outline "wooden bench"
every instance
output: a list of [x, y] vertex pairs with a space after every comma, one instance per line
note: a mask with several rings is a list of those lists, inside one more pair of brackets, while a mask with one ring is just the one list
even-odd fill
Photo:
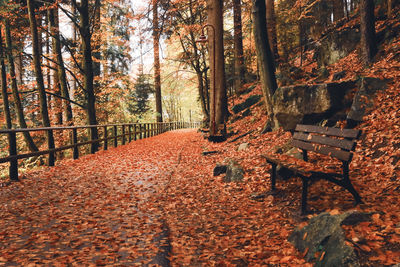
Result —
[[[334, 183], [348, 190], [353, 196], [357, 204], [361, 202], [361, 197], [354, 188], [349, 178], [349, 167], [357, 141], [361, 134], [361, 130], [333, 128], [310, 125], [305, 125], [297, 124], [291, 143], [295, 147], [301, 149], [303, 153], [303, 160], [286, 155], [278, 154], [265, 154], [261, 156], [272, 165], [271, 172], [271, 188], [273, 192], [276, 190], [276, 176], [277, 164], [291, 171], [295, 177], [301, 177], [303, 186], [302, 191], [301, 209], [301, 213], [305, 215], [307, 208], [307, 194], [309, 183], [316, 180], [324, 179]], [[314, 163], [308, 162], [308, 151], [319, 153], [341, 161], [341, 167], [332, 169], [322, 164], [319, 159]]]

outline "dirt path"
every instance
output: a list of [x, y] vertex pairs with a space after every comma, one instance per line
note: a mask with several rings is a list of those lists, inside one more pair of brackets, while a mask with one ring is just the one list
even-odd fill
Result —
[[139, 265], [156, 264], [168, 267], [169, 261], [167, 255], [169, 250], [168, 229], [162, 219], [162, 208], [154, 203], [154, 199], [162, 192], [178, 163], [180, 154], [190, 141], [199, 137], [194, 130], [182, 130], [167, 133], [154, 137], [133, 142], [127, 145], [83, 157], [78, 160], [64, 160], [55, 167], [29, 173], [22, 181], [0, 189], [0, 264], [25, 266], [29, 264], [60, 265], [72, 264], [77, 265]]

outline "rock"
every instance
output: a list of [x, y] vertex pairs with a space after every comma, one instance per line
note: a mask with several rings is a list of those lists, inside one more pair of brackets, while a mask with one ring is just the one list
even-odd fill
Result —
[[351, 107], [350, 111], [347, 115], [347, 123], [349, 128], [353, 128], [358, 124], [363, 121], [363, 118], [367, 111], [373, 107], [373, 97], [376, 92], [380, 90], [385, 90], [387, 87], [387, 83], [390, 81], [386, 79], [384, 80], [376, 78], [367, 77], [363, 77], [360, 81], [359, 89], [354, 97]]
[[243, 143], [239, 145], [238, 150], [238, 151], [242, 151], [247, 149], [249, 145], [249, 143]]
[[318, 80], [322, 82], [328, 78], [330, 74], [328, 69], [324, 67], [323, 67], [319, 70], [318, 74], [317, 79]]
[[347, 56], [350, 53], [355, 50], [360, 41], [360, 34], [359, 25], [356, 25], [352, 27], [346, 27], [338, 31], [332, 31], [327, 33], [323, 38], [319, 40], [318, 44], [319, 44], [316, 48], [314, 55], [316, 55], [316, 59], [319, 67], [323, 67], [332, 64], [336, 62], [340, 59]]
[[264, 200], [267, 196], [267, 194], [265, 193], [254, 193], [250, 195], [250, 198], [257, 201], [264, 201]]
[[228, 158], [224, 161], [227, 165], [226, 175], [224, 178], [224, 182], [238, 182], [243, 180], [244, 175], [244, 171], [242, 167], [233, 159]]
[[253, 95], [249, 97], [244, 101], [245, 102], [236, 105], [232, 107], [232, 111], [236, 114], [246, 109], [259, 102], [262, 97], [261, 95]]
[[218, 162], [216, 166], [213, 170], [213, 176], [219, 176], [221, 174], [226, 173], [227, 169], [227, 165], [218, 164]]
[[315, 124], [324, 119], [329, 118], [338, 111], [351, 107], [352, 100], [345, 97], [352, 89], [356, 88], [356, 82], [350, 80], [349, 82], [333, 83], [313, 85], [302, 85], [282, 87], [278, 88], [273, 96], [272, 100], [274, 108], [274, 118], [275, 128], [282, 127], [286, 130], [293, 130], [298, 123], [311, 124]]
[[345, 71], [341, 71], [333, 74], [333, 81], [336, 81], [342, 79], [346, 76], [346, 71], [344, 70]]
[[202, 154], [204, 156], [212, 154], [216, 154], [221, 152], [218, 151], [203, 151]]
[[[316, 266], [360, 266], [356, 255], [352, 247], [347, 246], [345, 243], [345, 235], [341, 226], [345, 223], [357, 224], [358, 223], [370, 219], [370, 214], [362, 213], [355, 211], [351, 211], [343, 214], [335, 215], [331, 215], [328, 213], [322, 213], [309, 221], [309, 224], [301, 229], [297, 228], [293, 232], [289, 237], [289, 241], [293, 243], [296, 248], [301, 252], [305, 253], [305, 259], [308, 261], [314, 261]], [[319, 258], [314, 258], [318, 251], [320, 256], [323, 252], [325, 257]]]
[[273, 129], [273, 121], [269, 120], [268, 120], [264, 126], [261, 132], [261, 134], [266, 134], [264, 133], [271, 132]]

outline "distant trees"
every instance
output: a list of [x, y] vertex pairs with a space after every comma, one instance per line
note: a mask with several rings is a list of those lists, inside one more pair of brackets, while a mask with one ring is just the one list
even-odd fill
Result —
[[234, 62], [235, 84], [234, 82], [235, 91], [238, 93], [245, 81], [246, 69], [245, 63], [244, 61], [243, 42], [242, 19], [242, 10], [241, 12], [242, 7], [241, 0], [233, 0], [233, 9], [234, 31]]
[[128, 100], [128, 111], [132, 114], [136, 115], [140, 118], [142, 118], [144, 114], [150, 110], [149, 103], [149, 96], [153, 91], [153, 86], [150, 82], [150, 77], [141, 71], [138, 76], [135, 83], [133, 88], [130, 92]]

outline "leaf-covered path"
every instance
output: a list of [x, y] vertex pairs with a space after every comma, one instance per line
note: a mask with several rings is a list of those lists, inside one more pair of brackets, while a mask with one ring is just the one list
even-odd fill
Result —
[[66, 264], [71, 263], [79, 265], [96, 264], [118, 264], [127, 265], [149, 263], [164, 265], [168, 263], [166, 255], [168, 248], [166, 240], [167, 229], [161, 215], [161, 209], [155, 205], [154, 198], [161, 193], [178, 162], [180, 152], [197, 136], [194, 131], [181, 130], [134, 142], [127, 145], [83, 157], [78, 160], [64, 160], [57, 166], [30, 173], [21, 181], [0, 189], [1, 206], [0, 213], [0, 264], [4, 263], [14, 265], [25, 266], [29, 263], [44, 264]]
[[[27, 173], [22, 181], [0, 188], [0, 264], [24, 266], [30, 264], [72, 266], [102, 265], [115, 266], [268, 266], [272, 265], [289, 266], [311, 266], [287, 239], [295, 227], [307, 225], [306, 218], [299, 216], [299, 190], [301, 181], [295, 179], [279, 184], [279, 194], [275, 196], [267, 194], [261, 200], [251, 197], [270, 190], [268, 167], [260, 156], [263, 151], [285, 143], [291, 134], [279, 131], [261, 135], [247, 135], [238, 142], [210, 143], [194, 130], [179, 130], [165, 133], [151, 138], [139, 140], [126, 145], [82, 157], [78, 160], [61, 160], [58, 166]], [[309, 205], [317, 212], [327, 211], [333, 214], [355, 209], [374, 213], [372, 220], [345, 231], [349, 241], [364, 240], [356, 248], [363, 262], [373, 262], [375, 266], [396, 264], [400, 260], [398, 219], [400, 214], [398, 205], [388, 203], [399, 203], [398, 182], [387, 175], [378, 175], [381, 187], [376, 186], [375, 177], [367, 174], [390, 169], [363, 160], [363, 155], [370, 151], [362, 147], [357, 150], [350, 175], [366, 202], [356, 208], [352, 205], [352, 196], [341, 189], [321, 181], [310, 189]], [[224, 183], [222, 177], [212, 177], [212, 170], [217, 162], [221, 162], [227, 157], [238, 159], [245, 170], [244, 183]], [[251, 144], [249, 149], [239, 152], [236, 146], [245, 141]], [[202, 152], [215, 150], [219, 152], [202, 157]], [[260, 127], [264, 122], [260, 119], [254, 127]]]

